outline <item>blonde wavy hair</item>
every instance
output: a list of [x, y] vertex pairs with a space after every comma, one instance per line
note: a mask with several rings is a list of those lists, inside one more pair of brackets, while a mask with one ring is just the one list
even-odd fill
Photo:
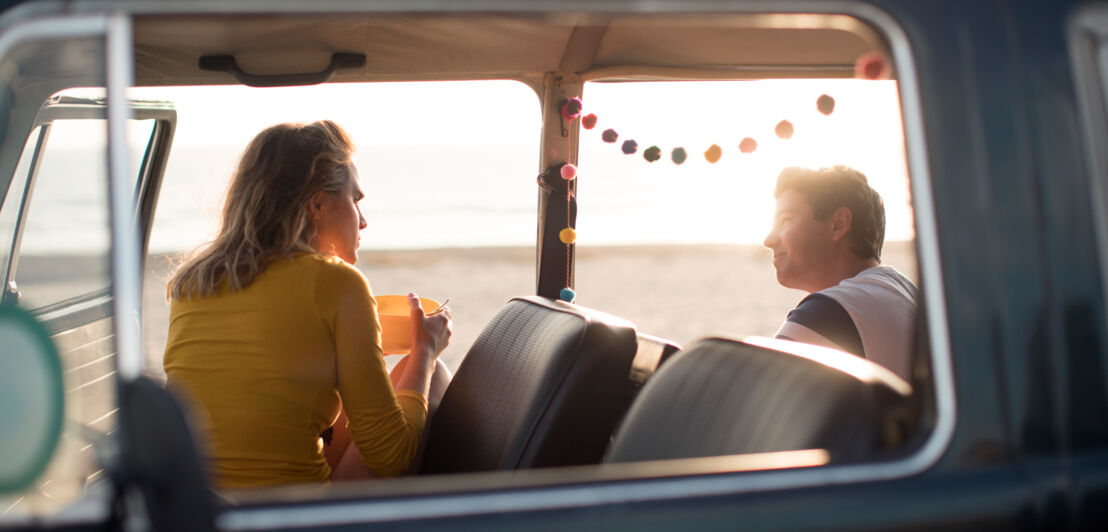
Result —
[[316, 229], [308, 211], [309, 198], [321, 190], [334, 194], [341, 193], [350, 180], [353, 146], [347, 134], [334, 122], [325, 120], [306, 124], [278, 124], [259, 133], [243, 152], [231, 180], [222, 212], [220, 231], [213, 241], [197, 250], [179, 267], [167, 286], [168, 295], [174, 299], [213, 295], [224, 283], [231, 293], [247, 287], [273, 261], [315, 251], [312, 247]]

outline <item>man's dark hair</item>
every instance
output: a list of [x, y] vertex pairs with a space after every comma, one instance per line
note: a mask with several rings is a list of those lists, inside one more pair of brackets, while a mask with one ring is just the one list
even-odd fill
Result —
[[858, 171], [842, 165], [836, 165], [832, 167], [815, 170], [797, 167], [786, 167], [778, 176], [774, 197], [778, 199], [786, 190], [793, 190], [804, 196], [812, 207], [815, 220], [826, 221], [838, 207], [846, 207], [852, 212], [852, 223], [848, 236], [851, 251], [859, 257], [880, 259], [885, 230], [885, 215], [882, 197], [868, 183], [865, 175]]

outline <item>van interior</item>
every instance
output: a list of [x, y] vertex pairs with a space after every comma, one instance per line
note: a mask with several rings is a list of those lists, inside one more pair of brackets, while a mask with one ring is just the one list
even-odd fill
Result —
[[[214, 232], [225, 187], [239, 153], [253, 134], [276, 122], [333, 119], [354, 136], [368, 224], [358, 264], [378, 295], [414, 291], [440, 302], [450, 298], [456, 333], [443, 358], [455, 376], [430, 427], [421, 472], [398, 480], [216, 493], [212, 507], [270, 506], [312, 499], [364, 499], [408, 493], [447, 493], [567, 483], [894, 462], [915, 454], [937, 424], [928, 327], [920, 312], [909, 380], [853, 355], [806, 351], [768, 338], [804, 293], [778, 286], [761, 240], [772, 218], [774, 178], [786, 166], [852, 165], [864, 171], [886, 200], [888, 224], [884, 261], [922, 285], [918, 256], [914, 206], [902, 112], [901, 71], [888, 35], [859, 14], [667, 12], [514, 12], [408, 12], [299, 14], [141, 13], [134, 16], [128, 155], [134, 179], [134, 219], [143, 249], [142, 370], [150, 382], [164, 382], [161, 360], [168, 318], [165, 284], [174, 267]], [[6, 258], [5, 301], [18, 301], [49, 327], [65, 367], [67, 425], [45, 488], [41, 483], [18, 503], [31, 514], [75, 507], [107, 488], [101, 450], [123, 423], [136, 428], [179, 407], [157, 401], [158, 388], [117, 394], [115, 329], [123, 323], [112, 307], [110, 212], [102, 183], [107, 173], [105, 43], [95, 38], [44, 39], [19, 46], [1, 63], [8, 137], [0, 148], [0, 169], [12, 177], [0, 217], [15, 237]], [[126, 438], [166, 451], [141, 462], [188, 478], [188, 465], [203, 471], [203, 431], [154, 423]], [[122, 400], [150, 405], [134, 419], [119, 420]], [[82, 212], [79, 223], [58, 227], [56, 212]], [[562, 178], [567, 162], [578, 171], [573, 180]], [[185, 489], [167, 481], [167, 493]]]

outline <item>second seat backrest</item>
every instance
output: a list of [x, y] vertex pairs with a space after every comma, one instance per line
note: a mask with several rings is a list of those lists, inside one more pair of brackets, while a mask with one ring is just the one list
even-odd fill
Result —
[[903, 444], [912, 429], [910, 384], [888, 370], [872, 362], [844, 352], [782, 340], [750, 338], [742, 341], [711, 337], [694, 343], [660, 368], [647, 383], [630, 408], [604, 458], [608, 463], [813, 449], [826, 449], [833, 463], [852, 462], [885, 454]]
[[586, 308], [534, 296], [513, 299], [493, 318], [470, 349], [449, 386], [431, 423], [421, 473], [442, 473], [498, 470], [598, 463], [619, 420], [637, 390], [628, 376], [639, 344], [632, 323]]

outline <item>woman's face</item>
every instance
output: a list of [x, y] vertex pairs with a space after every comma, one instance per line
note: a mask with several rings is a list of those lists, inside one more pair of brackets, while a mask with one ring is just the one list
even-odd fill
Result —
[[349, 178], [345, 187], [337, 194], [321, 191], [312, 196], [310, 209], [316, 224], [316, 235], [312, 246], [318, 253], [329, 256], [337, 256], [351, 265], [357, 262], [357, 251], [360, 245], [360, 231], [368, 226], [357, 203], [365, 196], [358, 183], [357, 169], [351, 163]]

